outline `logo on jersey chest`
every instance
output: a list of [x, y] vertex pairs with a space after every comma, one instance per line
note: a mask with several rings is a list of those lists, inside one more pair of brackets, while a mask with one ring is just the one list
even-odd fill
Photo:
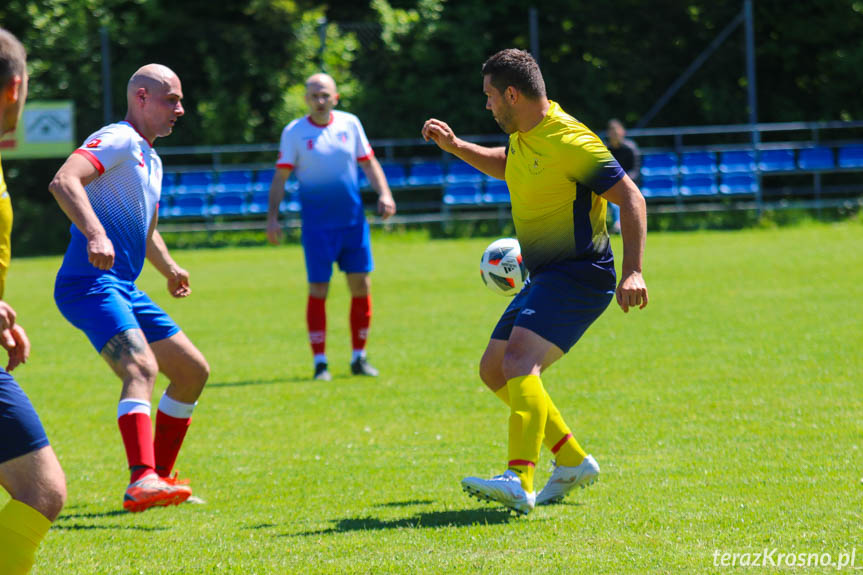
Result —
[[545, 169], [544, 164], [538, 157], [534, 157], [532, 160], [528, 160], [528, 171], [533, 175], [538, 175], [542, 173]]

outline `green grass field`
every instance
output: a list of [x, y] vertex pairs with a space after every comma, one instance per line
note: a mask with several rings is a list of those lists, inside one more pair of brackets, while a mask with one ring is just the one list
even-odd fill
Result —
[[[751, 570], [714, 565], [714, 552], [753, 553], [777, 547], [779, 553], [856, 553], [856, 565], [863, 568], [863, 386], [863, 224], [856, 222], [772, 230], [652, 234], [644, 267], [651, 300], [648, 309], [627, 314], [612, 306], [567, 356], [544, 375], [544, 383], [581, 442], [603, 467], [599, 482], [556, 506], [540, 508], [524, 519], [465, 497], [458, 484], [462, 476], [499, 474], [505, 465], [507, 410], [478, 380], [477, 364], [491, 329], [508, 301], [483, 288], [476, 269], [487, 239], [425, 241], [421, 236], [375, 235], [374, 312], [369, 356], [383, 374], [376, 380], [349, 377], [348, 291], [338, 276], [328, 304], [328, 350], [334, 381], [313, 383], [305, 329], [305, 280], [301, 248], [292, 246], [174, 252], [175, 258], [192, 273], [193, 296], [183, 302], [169, 299], [162, 279], [148, 266], [139, 283], [174, 317], [209, 359], [213, 372], [177, 466], [207, 505], [155, 509], [139, 515], [122, 512], [122, 496], [128, 477], [115, 415], [120, 385], [82, 335], [64, 321], [53, 304], [52, 289], [59, 258], [15, 259], [6, 291], [35, 347], [29, 362], [15, 373], [38, 409], [67, 475], [69, 502], [39, 551], [35, 574], [527, 573], [719, 573]], [[539, 487], [547, 477], [548, 452], [538, 468]], [[835, 568], [811, 568], [803, 572], [836, 572]], [[156, 402], [167, 382], [158, 380]]]

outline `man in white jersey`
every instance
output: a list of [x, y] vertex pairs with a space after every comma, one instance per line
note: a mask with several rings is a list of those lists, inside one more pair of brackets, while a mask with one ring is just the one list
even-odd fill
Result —
[[[71, 222], [71, 239], [55, 284], [55, 301], [63, 316], [83, 332], [123, 383], [118, 410], [118, 422], [132, 476], [124, 497], [124, 508], [133, 512], [185, 502], [192, 494], [187, 482], [170, 476], [195, 406], [208, 377], [210, 369], [204, 357], [166, 313], [134, 285], [146, 257], [167, 280], [168, 291], [177, 299], [190, 295], [189, 273], [175, 263], [156, 228], [162, 176], [162, 162], [153, 147], [153, 140], [170, 134], [177, 119], [184, 114], [181, 82], [174, 72], [162, 65], [152, 64], [140, 68], [129, 80], [127, 88], [128, 111], [124, 121], [103, 127], [86, 139], [83, 145], [72, 153], [51, 182], [50, 190]], [[159, 403], [154, 436], [150, 416], [150, 400], [159, 370], [171, 381]]]
[[311, 114], [291, 122], [283, 129], [275, 174], [271, 184], [267, 226], [268, 240], [275, 245], [279, 243], [281, 230], [278, 220], [279, 206], [284, 196], [285, 183], [293, 172], [299, 183], [302, 223], [302, 236], [309, 287], [307, 306], [307, 326], [315, 365], [314, 379], [327, 381], [331, 379], [325, 352], [326, 334], [326, 317], [325, 304], [334, 262], [345, 273], [352, 298], [350, 316], [353, 349], [351, 370], [354, 375], [377, 376], [379, 372], [367, 362], [365, 349], [371, 317], [370, 274], [373, 268], [368, 224], [365, 218], [359, 187], [357, 165], [363, 169], [371, 186], [378, 194], [378, 213], [385, 219], [394, 214], [396, 207], [383, 171], [370, 146], [360, 121], [352, 114], [334, 110], [339, 98], [333, 78], [325, 74], [315, 74], [306, 80], [306, 101]]

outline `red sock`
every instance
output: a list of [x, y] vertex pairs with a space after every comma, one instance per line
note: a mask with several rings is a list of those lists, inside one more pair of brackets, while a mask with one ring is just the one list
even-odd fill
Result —
[[156, 427], [154, 443], [155, 463], [155, 470], [160, 477], [168, 477], [171, 473], [192, 418], [179, 418], [171, 417], [158, 409], [156, 417]]
[[131, 477], [130, 482], [134, 482], [149, 474], [154, 473], [155, 463], [153, 444], [152, 422], [148, 413], [129, 413], [118, 418], [118, 423], [126, 451], [128, 464], [131, 471]]
[[357, 297], [353, 297], [351, 302], [350, 319], [353, 349], [357, 351], [363, 350], [366, 345], [371, 318], [371, 295]]
[[308, 298], [307, 309], [307, 323], [310, 342], [313, 354], [317, 355], [325, 353], [326, 332], [326, 318], [325, 299], [314, 297], [310, 295]]

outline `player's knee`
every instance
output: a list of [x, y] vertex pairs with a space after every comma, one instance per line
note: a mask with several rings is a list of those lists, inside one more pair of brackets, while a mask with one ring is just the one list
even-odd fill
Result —
[[60, 513], [67, 499], [67, 493], [65, 477], [62, 471], [51, 477], [47, 483], [41, 497], [43, 503], [43, 507], [40, 511], [46, 517], [53, 522]]
[[208, 380], [210, 375], [210, 367], [208, 363], [205, 358], [202, 357], [196, 362], [194, 370], [195, 371], [194, 380], [200, 387], [204, 386]]
[[502, 370], [504, 378], [508, 381], [513, 378], [530, 374], [538, 367], [531, 356], [518, 347], [512, 346], [508, 346], [503, 358], [502, 365]]
[[500, 363], [497, 358], [491, 358], [488, 354], [484, 354], [479, 363], [479, 375], [481, 379], [487, 386], [497, 382], [502, 376]]

